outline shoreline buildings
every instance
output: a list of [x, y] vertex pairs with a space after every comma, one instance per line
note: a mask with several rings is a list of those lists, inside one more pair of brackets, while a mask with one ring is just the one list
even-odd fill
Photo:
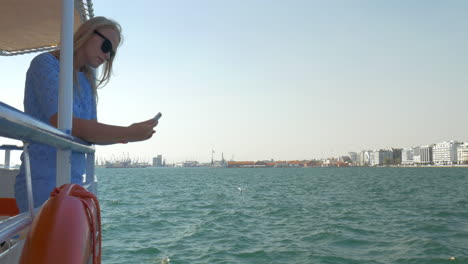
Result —
[[[216, 161], [213, 157], [211, 163], [200, 163], [196, 161], [187, 161], [168, 165], [171, 167], [201, 167], [224, 168], [272, 168], [295, 167], [339, 167], [362, 166], [443, 166], [468, 165], [468, 142], [463, 143], [451, 140], [428, 145], [399, 148], [394, 148], [371, 150], [363, 150], [359, 152], [349, 152], [347, 155], [336, 158], [331, 158], [318, 160], [314, 159], [309, 160], [277, 161], [272, 160], [256, 161], [226, 161], [223, 154], [220, 161]], [[162, 159], [162, 155], [157, 155], [153, 160], [153, 167], [166, 167], [165, 161]]]
[[435, 165], [439, 166], [450, 165], [461, 165], [468, 164], [468, 142], [463, 143], [463, 144], [457, 141], [445, 141], [440, 143], [421, 146], [406, 147], [402, 149], [398, 149], [394, 148], [386, 150], [367, 150], [361, 151], [358, 155], [357, 165], [364, 166], [400, 165], [408, 166], [429, 165]]

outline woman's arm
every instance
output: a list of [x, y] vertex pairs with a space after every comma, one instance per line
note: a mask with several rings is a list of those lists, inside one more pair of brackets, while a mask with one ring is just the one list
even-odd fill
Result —
[[[90, 120], [73, 117], [72, 135], [94, 144], [104, 145], [109, 144], [133, 142], [146, 140], [151, 138], [154, 132], [154, 128], [158, 123], [153, 119], [138, 123], [135, 123], [127, 127], [123, 126], [107, 125], [109, 124], [100, 123], [95, 120]], [[57, 113], [50, 118], [51, 125], [57, 127]]]

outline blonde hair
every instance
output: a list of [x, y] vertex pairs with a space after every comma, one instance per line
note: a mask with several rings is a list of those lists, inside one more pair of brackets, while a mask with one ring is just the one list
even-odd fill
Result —
[[[76, 51], [82, 47], [93, 35], [95, 30], [106, 27], [111, 28], [115, 30], [119, 33], [119, 45], [122, 41], [121, 27], [118, 23], [110, 19], [101, 16], [97, 16], [90, 19], [84, 23], [75, 31], [74, 36], [74, 55], [76, 55]], [[93, 89], [93, 93], [97, 98], [97, 88], [105, 86], [109, 82], [112, 71], [113, 61], [115, 56], [111, 56], [103, 65], [103, 69], [101, 73], [101, 77], [99, 79], [95, 76], [94, 71], [89, 65], [85, 65], [80, 69], [74, 69], [74, 82], [79, 86], [77, 79], [77, 71], [82, 70], [89, 81]], [[59, 58], [60, 54], [60, 49], [52, 52], [55, 57]], [[96, 81], [98, 82], [96, 85]]]

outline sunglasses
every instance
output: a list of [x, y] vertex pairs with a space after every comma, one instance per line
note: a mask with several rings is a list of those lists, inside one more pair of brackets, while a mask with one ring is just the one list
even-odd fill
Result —
[[93, 32], [99, 36], [104, 39], [104, 41], [101, 46], [101, 49], [103, 53], [107, 53], [110, 52], [111, 57], [114, 57], [115, 55], [115, 50], [114, 52], [113, 47], [111, 41], [106, 37], [100, 33], [96, 30]]

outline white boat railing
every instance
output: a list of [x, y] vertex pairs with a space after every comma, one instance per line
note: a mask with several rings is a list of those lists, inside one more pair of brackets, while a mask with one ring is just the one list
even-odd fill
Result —
[[5, 104], [0, 102], [0, 136], [24, 141], [49, 145], [61, 149], [67, 149], [82, 153], [95, 153], [95, 148], [88, 143], [70, 135], [50, 125], [44, 123], [28, 115]]

